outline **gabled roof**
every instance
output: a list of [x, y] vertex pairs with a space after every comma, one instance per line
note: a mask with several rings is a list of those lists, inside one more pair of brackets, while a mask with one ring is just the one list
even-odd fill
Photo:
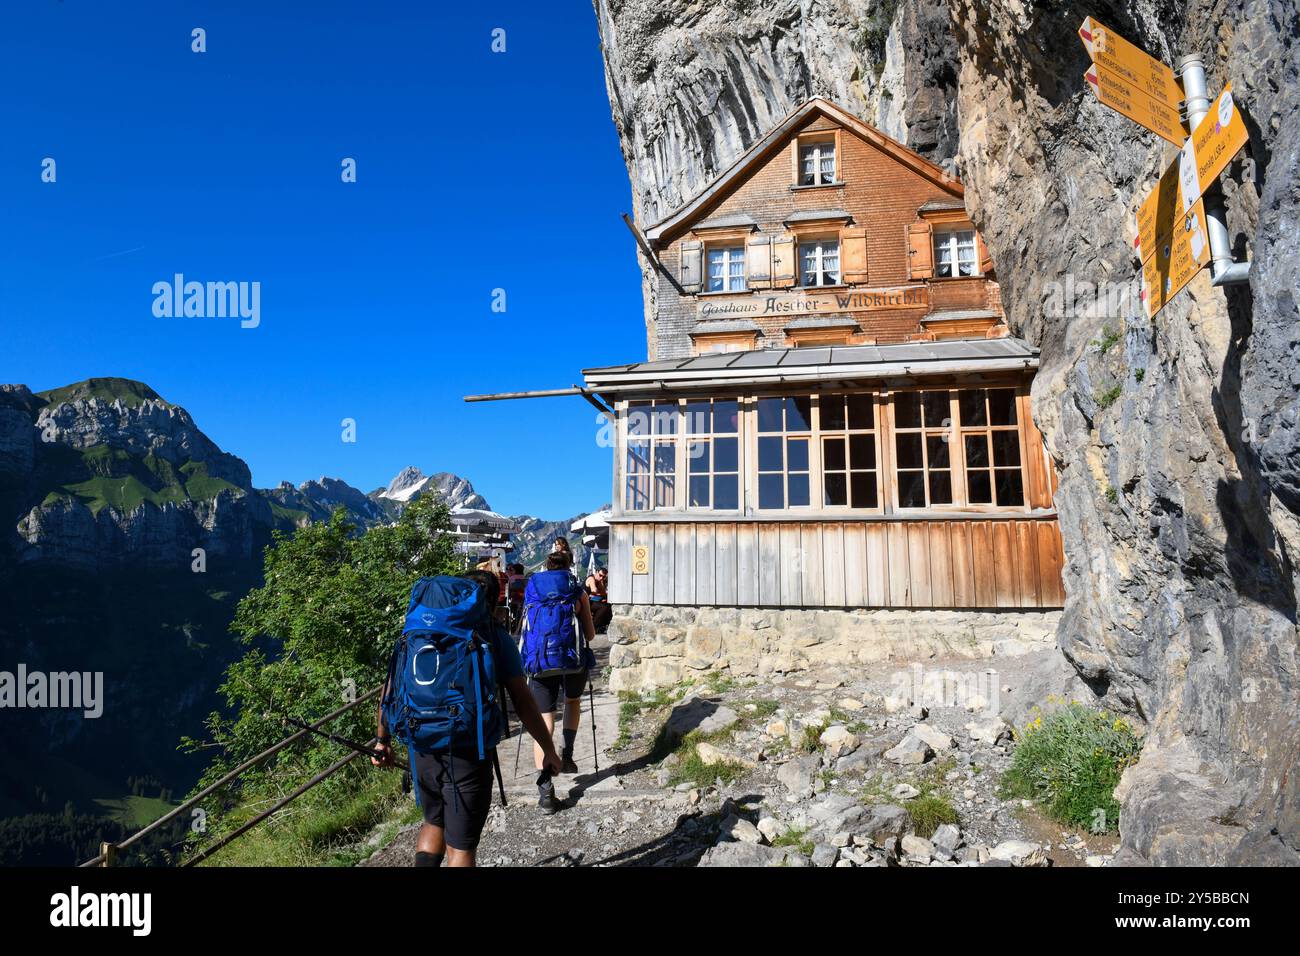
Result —
[[645, 236], [653, 246], [659, 246], [690, 226], [759, 163], [785, 144], [814, 116], [823, 116], [849, 130], [950, 193], [960, 202], [965, 190], [961, 183], [947, 175], [941, 168], [829, 100], [813, 97], [788, 115], [773, 129], [759, 140], [693, 198], [668, 216], [645, 229]]

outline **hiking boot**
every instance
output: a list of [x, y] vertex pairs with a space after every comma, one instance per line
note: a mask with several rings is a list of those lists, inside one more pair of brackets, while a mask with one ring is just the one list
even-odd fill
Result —
[[572, 752], [564, 752], [561, 756], [561, 773], [568, 774], [577, 774], [579, 771], [577, 766], [572, 757]]
[[549, 774], [543, 772], [538, 779], [538, 787], [539, 793], [538, 806], [548, 815], [556, 813], [560, 809], [560, 805], [555, 796], [555, 792]]

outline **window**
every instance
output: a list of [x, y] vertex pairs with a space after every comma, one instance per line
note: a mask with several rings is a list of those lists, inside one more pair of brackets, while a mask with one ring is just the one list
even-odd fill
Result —
[[830, 184], [836, 182], [835, 153], [835, 144], [833, 140], [819, 142], [800, 144], [799, 184], [804, 186]]
[[978, 268], [975, 233], [972, 229], [964, 231], [935, 232], [935, 275], [939, 277], [970, 276], [978, 275]]
[[807, 287], [840, 285], [839, 242], [836, 240], [816, 240], [800, 243], [800, 265], [801, 285]]
[[952, 462], [950, 452], [952, 429], [951, 393], [947, 390], [896, 392], [893, 398], [898, 505], [899, 509], [916, 509], [953, 504]]
[[630, 403], [626, 414], [627, 436], [625, 474], [626, 488], [625, 509], [636, 511], [654, 508], [672, 508], [675, 504], [676, 478], [676, 456], [678, 425], [678, 404], [674, 401]]
[[746, 287], [744, 252], [744, 246], [708, 248], [708, 291], [715, 292], [744, 291]]
[[779, 509], [810, 506], [810, 445], [812, 437], [812, 401], [810, 396], [791, 397], [760, 397], [757, 401], [758, 505], [759, 509]]
[[822, 463], [822, 505], [828, 508], [876, 509], [879, 505], [875, 425], [875, 398], [872, 393], [844, 395], [840, 394], [824, 395], [819, 398]]
[[819, 395], [734, 395], [632, 400], [622, 407], [622, 506], [628, 512], [718, 513], [730, 521], [741, 515], [791, 513], [797, 520], [844, 519], [886, 514], [915, 517], [922, 511], [1023, 512], [1033, 498], [1023, 429], [1029, 424], [1019, 413], [1023, 385], [982, 383], [973, 387], [937, 386], [882, 391], [836, 383]]
[[972, 389], [959, 392], [959, 415], [963, 447], [966, 478], [966, 499], [969, 504], [995, 504], [999, 506], [1024, 506], [1024, 497], [1019, 428], [1017, 416], [1015, 390], [1009, 389]]
[[739, 453], [739, 402], [735, 399], [687, 400], [685, 408], [685, 433], [688, 480], [688, 508], [702, 508], [714, 510], [735, 510], [740, 508]]

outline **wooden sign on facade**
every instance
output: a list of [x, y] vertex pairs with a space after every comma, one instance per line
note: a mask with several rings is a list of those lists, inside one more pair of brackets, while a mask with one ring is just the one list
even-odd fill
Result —
[[929, 309], [930, 304], [927, 286], [912, 286], [866, 289], [828, 293], [802, 292], [792, 293], [758, 294], [741, 297], [728, 297], [714, 302], [703, 298], [697, 305], [698, 319], [755, 319], [773, 316], [822, 315], [904, 309]]

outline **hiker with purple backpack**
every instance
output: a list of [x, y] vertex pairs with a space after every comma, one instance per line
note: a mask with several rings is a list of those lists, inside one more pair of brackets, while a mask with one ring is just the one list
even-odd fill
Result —
[[[596, 660], [589, 644], [595, 635], [589, 600], [584, 588], [571, 573], [572, 553], [566, 549], [557, 549], [548, 554], [544, 570], [532, 574], [525, 589], [520, 649], [525, 671], [538, 709], [552, 734], [561, 692], [564, 698], [563, 737], [560, 773], [578, 773], [573, 752], [581, 716], [582, 694]], [[549, 769], [544, 766], [544, 751], [535, 745], [535, 764], [538, 770], [539, 805], [547, 814], [559, 810]]]

